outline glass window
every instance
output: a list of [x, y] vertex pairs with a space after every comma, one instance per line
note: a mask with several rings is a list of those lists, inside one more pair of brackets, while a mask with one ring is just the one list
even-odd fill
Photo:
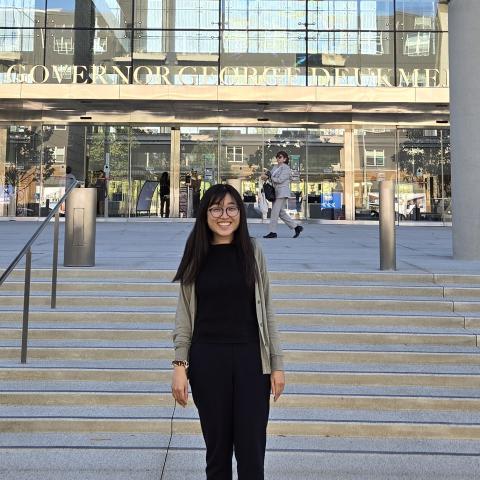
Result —
[[448, 30], [448, 5], [444, 4], [440, 4], [440, 0], [396, 0], [396, 8], [397, 30], [404, 30], [429, 31], [436, 30]]
[[393, 29], [393, 0], [308, 0], [308, 15], [309, 27], [316, 30], [389, 30]]
[[395, 130], [379, 127], [373, 128], [355, 129], [353, 142], [354, 164], [354, 188], [355, 210], [355, 220], [379, 220], [379, 182], [383, 180], [396, 180], [395, 145], [396, 140]]
[[305, 85], [305, 34], [300, 32], [232, 32], [224, 31], [222, 37], [220, 63], [220, 84], [227, 85]]
[[397, 208], [400, 220], [412, 221], [451, 221], [451, 175], [450, 152], [450, 133], [448, 129], [400, 129], [398, 133], [399, 143], [397, 158], [398, 176], [398, 184], [397, 188], [398, 204]]
[[45, 0], [0, 0], [0, 28], [25, 28], [44, 27], [45, 15]]
[[[254, 205], [256, 200], [258, 176], [259, 176], [263, 166], [263, 129], [254, 127], [225, 127], [220, 129], [221, 152], [220, 165], [220, 182], [232, 185], [240, 192], [244, 199], [247, 216], [253, 218], [261, 218], [261, 214], [255, 210]], [[235, 151], [235, 161], [232, 161], [232, 155]]]
[[325, 219], [332, 220], [345, 219], [345, 174], [344, 129], [308, 129], [308, 172], [306, 188], [307, 205], [309, 218]]
[[44, 53], [43, 42], [43, 32], [39, 29], [4, 29], [0, 31], [0, 83], [25, 83], [42, 82], [46, 74], [45, 70], [42, 66]]
[[78, 28], [101, 28], [118, 29], [131, 27], [132, 23], [132, 0], [48, 0], [47, 9], [47, 27]]
[[136, 28], [173, 29], [207, 29], [218, 28], [219, 22], [219, 4], [218, 0], [176, 0], [175, 2], [158, 0], [135, 0], [135, 24]]
[[218, 33], [205, 31], [179, 31], [175, 32], [159, 31], [136, 31], [134, 46], [134, 83], [153, 84], [200, 85], [214, 85], [218, 83]]
[[218, 183], [218, 128], [206, 126], [200, 127], [190, 126], [192, 127], [183, 127], [179, 130], [181, 135], [180, 156], [179, 201], [179, 217], [196, 217], [201, 198], [206, 190], [215, 183]]
[[86, 144], [86, 151], [87, 161], [86, 168], [88, 185], [97, 188], [97, 216], [126, 217], [129, 213], [129, 204], [130, 200], [129, 191], [130, 147], [132, 140], [131, 129], [127, 126], [92, 126], [87, 127]]
[[432, 32], [403, 32], [397, 34], [397, 77], [398, 85], [402, 87], [448, 87], [448, 71], [449, 67], [448, 48], [448, 33]]
[[348, 85], [353, 86], [394, 86], [393, 34], [389, 32], [320, 32], [309, 34], [308, 60], [309, 72], [309, 85], [330, 86]]
[[[84, 149], [85, 141], [85, 126], [48, 125], [44, 125], [42, 131], [43, 137], [42, 160], [42, 174], [43, 186], [41, 191], [40, 204], [40, 216], [47, 216], [65, 192], [66, 178], [66, 166], [71, 167], [72, 173], [77, 180], [84, 181], [85, 155]], [[64, 205], [62, 205], [59, 210], [64, 213]]]
[[41, 167], [42, 157], [42, 130], [38, 127], [30, 125], [23, 126], [11, 126], [6, 129], [6, 145], [5, 152], [0, 161], [2, 172], [0, 179], [3, 195], [1, 202], [0, 214], [8, 216], [37, 217], [40, 212], [39, 208], [40, 200], [41, 182], [47, 180], [52, 174], [52, 169], [48, 168], [49, 162], [48, 150], [45, 154], [45, 168]]
[[225, 29], [253, 29], [288, 30], [304, 28], [306, 20], [305, 2], [298, 0], [257, 0], [253, 1], [237, 0], [225, 0], [225, 10], [222, 16], [223, 25]]
[[[48, 83], [85, 83], [90, 82], [96, 84], [120, 84], [129, 83], [129, 72], [131, 68], [130, 42], [129, 33], [124, 30], [83, 30], [61, 29], [48, 29], [47, 36], [46, 64], [49, 68], [50, 74]], [[73, 65], [77, 66], [74, 70]]]
[[152, 215], [166, 217], [170, 217], [170, 183], [169, 179], [171, 175], [170, 154], [170, 127], [152, 126], [133, 126], [132, 130], [131, 147], [131, 216]]
[[291, 196], [287, 201], [286, 207], [293, 218], [305, 218], [306, 212], [306, 199], [307, 185], [306, 181], [307, 165], [307, 131], [303, 128], [264, 128], [264, 164], [265, 168], [270, 169], [277, 164], [276, 157], [277, 152], [282, 150], [287, 152], [289, 156], [289, 165], [292, 171], [291, 176]]

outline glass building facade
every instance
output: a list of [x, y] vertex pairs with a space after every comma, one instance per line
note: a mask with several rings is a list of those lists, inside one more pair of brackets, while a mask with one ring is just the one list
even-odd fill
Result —
[[250, 218], [261, 217], [255, 207], [259, 173], [272, 165], [277, 149], [289, 152], [293, 174], [288, 210], [297, 218], [342, 221], [378, 219], [379, 181], [395, 180], [397, 221], [450, 221], [450, 168], [448, 114], [448, 7], [440, 0], [0, 0], [0, 217], [44, 217], [64, 192], [66, 166], [70, 166], [76, 178], [97, 189], [99, 217], [194, 217], [197, 202], [210, 183], [225, 182], [234, 185], [244, 197]]

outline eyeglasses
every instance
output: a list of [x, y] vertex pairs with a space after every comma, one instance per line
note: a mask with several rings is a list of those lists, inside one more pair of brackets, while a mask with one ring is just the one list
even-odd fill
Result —
[[239, 213], [240, 209], [236, 206], [229, 206], [225, 208], [225, 209], [221, 207], [212, 207], [208, 209], [213, 218], [219, 218], [223, 216], [224, 211], [226, 212], [227, 216], [231, 217], [236, 217]]

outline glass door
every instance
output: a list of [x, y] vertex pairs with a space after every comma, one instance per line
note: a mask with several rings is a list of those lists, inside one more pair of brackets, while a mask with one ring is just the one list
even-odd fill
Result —
[[168, 218], [170, 214], [170, 168], [170, 127], [158, 126], [132, 126], [131, 139], [131, 216], [137, 217], [144, 216], [152, 216]]
[[195, 218], [197, 214], [199, 204], [204, 192], [212, 185], [218, 182], [218, 129], [215, 127], [182, 127], [180, 130], [180, 159], [179, 192], [179, 216], [185, 218]]
[[254, 208], [257, 197], [258, 178], [262, 171], [263, 165], [263, 129], [254, 127], [225, 127], [220, 129], [220, 181], [231, 185], [236, 188], [244, 200], [247, 216], [251, 218], [262, 218], [262, 214]]
[[278, 151], [286, 151], [290, 160], [289, 165], [292, 171], [291, 182], [291, 197], [288, 199], [286, 208], [289, 215], [293, 218], [302, 219], [306, 217], [306, 211], [305, 207], [306, 203], [307, 182], [307, 133], [306, 129], [300, 128], [264, 128], [264, 162], [265, 168], [270, 169], [277, 164], [276, 155]]
[[42, 168], [42, 127], [31, 125], [19, 126], [15, 125], [2, 129], [1, 146], [3, 151], [0, 160], [0, 183], [2, 187], [1, 204], [1, 216], [20, 217], [38, 217], [40, 213], [40, 204], [42, 177], [46, 181], [52, 174], [52, 168]]
[[345, 157], [343, 153], [344, 147], [344, 129], [308, 129], [308, 168], [307, 195], [308, 217], [315, 219], [345, 220]]
[[87, 176], [86, 181], [88, 185], [97, 188], [97, 216], [105, 217], [128, 217], [130, 208], [129, 204], [130, 198], [129, 192], [130, 146], [132, 139], [131, 129], [127, 126], [93, 126], [87, 127], [86, 150], [86, 168]]

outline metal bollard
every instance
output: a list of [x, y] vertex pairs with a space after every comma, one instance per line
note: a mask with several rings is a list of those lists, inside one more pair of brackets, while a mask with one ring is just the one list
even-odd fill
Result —
[[96, 188], [75, 188], [70, 194], [66, 201], [65, 228], [64, 259], [64, 266], [95, 266], [95, 260], [96, 217]]
[[394, 186], [393, 181], [380, 181], [380, 190], [379, 201], [380, 205], [379, 220], [380, 256], [380, 270], [396, 270], [396, 249], [395, 226], [394, 191]]

